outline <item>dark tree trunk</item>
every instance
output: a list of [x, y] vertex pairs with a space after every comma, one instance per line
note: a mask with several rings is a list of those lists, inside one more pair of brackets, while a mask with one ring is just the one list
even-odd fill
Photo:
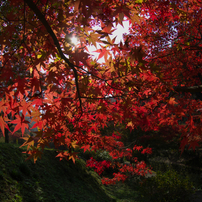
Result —
[[5, 130], [5, 143], [9, 143], [9, 131], [6, 127]]
[[[6, 127], [5, 130], [5, 143], [9, 143], [9, 131]], [[10, 120], [12, 120], [12, 116], [10, 112], [8, 115], [7, 115]], [[13, 124], [8, 123], [9, 130], [11, 128]]]

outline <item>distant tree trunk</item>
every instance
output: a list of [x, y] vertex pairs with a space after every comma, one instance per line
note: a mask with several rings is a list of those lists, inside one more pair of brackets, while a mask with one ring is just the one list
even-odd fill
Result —
[[[9, 131], [6, 127], [5, 130], [5, 143], [9, 143]], [[12, 117], [11, 113], [7, 115], [10, 120], [12, 119]], [[8, 122], [8, 124], [9, 130], [13, 124], [9, 124]]]
[[9, 143], [9, 131], [6, 127], [5, 130], [5, 143]]

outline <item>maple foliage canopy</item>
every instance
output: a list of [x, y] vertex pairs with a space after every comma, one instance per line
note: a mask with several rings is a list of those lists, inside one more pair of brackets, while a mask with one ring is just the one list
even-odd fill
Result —
[[[130, 149], [119, 140], [121, 134], [116, 131], [111, 134], [102, 134], [101, 130], [109, 123], [116, 125], [122, 124], [131, 130], [139, 127], [146, 131], [157, 131], [160, 127], [167, 126], [175, 128], [181, 135], [181, 149], [188, 145], [194, 149], [201, 140], [201, 99], [193, 99], [193, 95], [200, 94], [202, 87], [201, 82], [202, 64], [202, 25], [201, 20], [202, 12], [200, 0], [177, 1], [133, 0], [120, 1], [116, 0], [39, 0], [3, 0], [0, 4], [0, 89], [0, 126], [2, 133], [7, 128], [9, 123], [16, 124], [13, 133], [20, 129], [23, 135], [26, 129], [31, 130], [28, 117], [34, 128], [38, 129], [34, 137], [25, 137], [29, 158], [38, 159], [46, 145], [53, 141], [55, 148], [65, 144], [69, 150], [59, 151], [57, 157], [75, 160], [78, 157], [75, 148], [95, 151], [100, 149], [108, 151], [112, 158], [113, 162], [97, 162], [93, 159], [87, 163], [90, 167], [95, 167], [100, 174], [103, 168], [118, 166], [119, 170], [112, 179], [103, 179], [103, 183], [112, 183], [126, 178], [125, 171], [143, 176], [148, 169], [144, 162], [139, 162], [132, 154], [133, 150], [137, 150], [143, 153], [151, 153], [151, 149], [138, 146]], [[130, 21], [130, 33], [124, 35], [124, 42], [115, 43], [115, 39], [112, 35], [118, 24], [122, 25], [124, 20]], [[135, 166], [118, 164], [115, 159], [126, 157], [135, 163]], [[88, 46], [95, 46], [99, 54], [97, 59], [91, 56]], [[77, 37], [79, 43], [75, 45], [71, 43], [71, 36]], [[104, 62], [97, 62], [102, 58]]]

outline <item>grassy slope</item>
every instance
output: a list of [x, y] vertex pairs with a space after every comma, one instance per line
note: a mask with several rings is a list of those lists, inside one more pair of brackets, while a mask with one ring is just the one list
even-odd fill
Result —
[[[21, 153], [24, 150], [13, 144], [0, 143], [0, 202], [92, 202], [108, 202], [112, 201], [121, 202], [148, 202], [148, 196], [141, 197], [139, 190], [139, 184], [132, 181], [127, 181], [125, 184], [119, 183], [117, 185], [107, 186], [102, 185], [100, 177], [93, 171], [87, 168], [86, 168], [84, 160], [77, 160], [75, 165], [70, 161], [65, 160], [61, 161], [55, 157], [57, 153], [53, 150], [45, 150], [41, 160], [40, 158], [35, 165], [32, 160], [25, 161], [26, 155]], [[194, 180], [193, 176], [189, 173], [192, 180]]]
[[125, 201], [130, 202], [134, 202], [138, 196], [137, 192], [129, 186], [121, 184], [114, 186], [103, 186], [101, 183], [100, 177], [94, 172], [86, 168], [84, 160], [77, 160], [75, 165], [70, 161], [60, 161], [59, 158], [55, 158], [57, 153], [53, 150], [46, 150], [42, 158], [38, 160], [36, 164], [31, 160], [25, 162], [26, 155], [21, 153], [23, 150], [12, 144], [0, 143], [0, 202], [39, 202], [37, 201], [45, 202], [91, 202], [108, 202], [112, 201], [123, 202]]
[[5, 144], [1, 143], [0, 146], [0, 202], [9, 201], [35, 202], [39, 201], [58, 202], [69, 201], [73, 202], [84, 201], [94, 201], [98, 202], [111, 201], [110, 197], [106, 194], [105, 190], [96, 174], [86, 169], [83, 160], [77, 161], [75, 165], [72, 162], [62, 161], [55, 157], [56, 153], [54, 150], [45, 151], [44, 156], [34, 164], [31, 160], [26, 162], [24, 160], [26, 156], [22, 154], [22, 150], [12, 145]]

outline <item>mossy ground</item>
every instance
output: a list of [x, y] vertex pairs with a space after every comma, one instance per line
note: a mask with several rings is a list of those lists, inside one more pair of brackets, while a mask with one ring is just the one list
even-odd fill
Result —
[[[79, 202], [106, 202], [114, 201], [119, 202], [148, 202], [150, 201], [148, 196], [143, 196], [140, 191], [140, 185], [138, 179], [131, 179], [124, 183], [119, 183], [115, 185], [105, 186], [101, 183], [101, 179], [91, 168], [86, 168], [84, 159], [76, 160], [75, 164], [71, 161], [62, 160], [62, 161], [55, 157], [58, 153], [53, 149], [45, 149], [41, 160], [39, 158], [35, 164], [32, 160], [25, 161], [27, 155], [22, 153], [23, 149], [18, 147], [20, 145], [0, 143], [0, 201], [3, 202]], [[154, 170], [162, 170], [159, 166]], [[192, 172], [191, 174], [191, 179], [194, 179]], [[201, 183], [198, 181], [197, 188]]]
[[50, 202], [76, 202], [80, 201], [105, 202], [112, 201], [112, 199], [106, 192], [105, 187], [101, 183], [99, 176], [95, 173], [87, 169], [86, 169], [84, 160], [77, 160], [75, 164], [70, 161], [60, 161], [59, 158], [55, 158], [57, 152], [53, 150], [45, 150], [42, 159], [40, 159], [34, 164], [32, 160], [25, 161], [25, 154], [22, 154], [22, 149], [20, 149], [14, 145], [1, 143], [0, 146], [0, 201], [3, 202], [9, 201], [24, 202], [35, 202], [39, 201]]

